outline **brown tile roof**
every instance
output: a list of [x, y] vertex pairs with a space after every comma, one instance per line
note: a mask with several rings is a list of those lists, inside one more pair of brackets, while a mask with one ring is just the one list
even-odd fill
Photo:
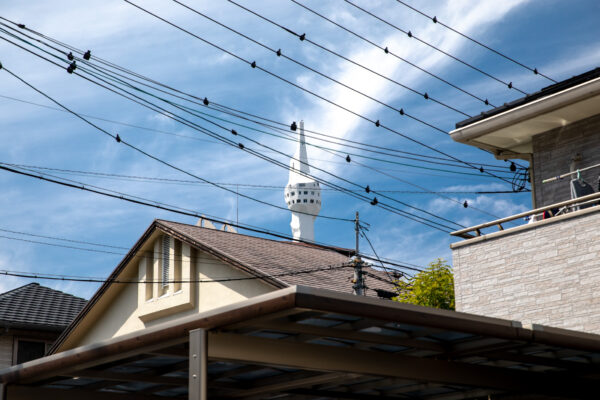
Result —
[[[157, 219], [156, 223], [158, 228], [183, 240], [200, 249], [209, 250], [216, 256], [239, 267], [256, 276], [274, 276], [274, 285], [282, 287], [297, 285], [302, 285], [348, 293], [352, 293], [353, 268], [348, 266], [351, 249], [332, 249], [314, 245], [284, 241], [279, 241], [217, 230]], [[366, 285], [372, 289], [393, 290], [393, 286], [388, 283], [389, 277], [383, 272], [367, 267]], [[332, 269], [303, 273], [302, 271], [323, 269], [328, 267]], [[369, 295], [376, 296], [374, 290], [367, 290]]]
[[[348, 293], [352, 293], [353, 268], [342, 265], [348, 263], [351, 250], [325, 248], [321, 246], [299, 243], [278, 241], [163, 220], [155, 220], [140, 238], [65, 331], [60, 336], [49, 351], [49, 355], [54, 353], [111, 285], [110, 281], [116, 279], [126, 266], [156, 229], [160, 230], [173, 236], [228, 263], [268, 282], [277, 288], [298, 285], [302, 285]], [[365, 268], [367, 291], [367, 295], [373, 297], [377, 296], [376, 290], [393, 291], [394, 287], [389, 281], [389, 277], [384, 272], [371, 268]], [[328, 270], [304, 273], [300, 271], [329, 268]]]

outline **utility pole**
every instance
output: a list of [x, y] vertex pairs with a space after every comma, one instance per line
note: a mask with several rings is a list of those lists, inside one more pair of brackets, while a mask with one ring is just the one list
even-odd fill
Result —
[[365, 288], [362, 269], [363, 263], [359, 255], [359, 238], [360, 232], [359, 213], [357, 210], [355, 220], [355, 255], [353, 259], [354, 270], [353, 283], [353, 292], [355, 295], [364, 296], [365, 294]]

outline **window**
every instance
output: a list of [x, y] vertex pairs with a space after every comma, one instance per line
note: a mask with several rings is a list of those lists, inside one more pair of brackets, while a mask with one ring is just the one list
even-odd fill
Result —
[[174, 292], [179, 292], [182, 288], [182, 242], [178, 240], [174, 239], [174, 279], [173, 288]]
[[44, 356], [46, 349], [46, 343], [42, 341], [24, 340], [17, 340], [16, 353], [16, 364], [19, 364], [36, 359]]
[[170, 258], [170, 238], [168, 235], [164, 235], [162, 239], [162, 263], [161, 284], [163, 289], [169, 286], [169, 282]]
[[291, 195], [294, 196], [295, 194], [295, 192], [291, 192]]
[[311, 191], [311, 195], [314, 195], [316, 193], [313, 191]]
[[307, 199], [304, 199], [303, 202], [306, 203], [307, 203]]
[[314, 203], [314, 199], [310, 199], [310, 203]]
[[308, 193], [308, 191], [304, 191], [304, 194], [307, 195]]

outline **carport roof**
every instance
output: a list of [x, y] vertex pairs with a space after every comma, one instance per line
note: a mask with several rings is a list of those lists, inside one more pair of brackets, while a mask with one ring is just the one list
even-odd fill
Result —
[[542, 326], [523, 327], [517, 322], [403, 304], [307, 287], [295, 286], [250, 299], [236, 304], [183, 318], [130, 334], [56, 354], [0, 371], [0, 382], [4, 383], [8, 400], [23, 398], [68, 399], [118, 399], [187, 398], [190, 331], [203, 328], [208, 334], [208, 380], [209, 398], [314, 399], [336, 398], [387, 399], [475, 399], [489, 396], [539, 395], [545, 398], [592, 398], [600, 381], [600, 336]]

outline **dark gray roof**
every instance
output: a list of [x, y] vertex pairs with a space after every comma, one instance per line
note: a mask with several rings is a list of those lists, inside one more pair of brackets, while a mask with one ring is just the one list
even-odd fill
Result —
[[503, 105], [456, 123], [456, 128], [458, 129], [486, 119], [490, 117], [545, 97], [565, 90], [578, 85], [597, 78], [600, 77], [600, 67], [562, 81], [544, 88], [536, 92], [508, 103], [503, 104]]
[[81, 298], [34, 283], [31, 283], [4, 293], [0, 294], [0, 326], [7, 327], [47, 330], [62, 330], [66, 328], [87, 302]]

